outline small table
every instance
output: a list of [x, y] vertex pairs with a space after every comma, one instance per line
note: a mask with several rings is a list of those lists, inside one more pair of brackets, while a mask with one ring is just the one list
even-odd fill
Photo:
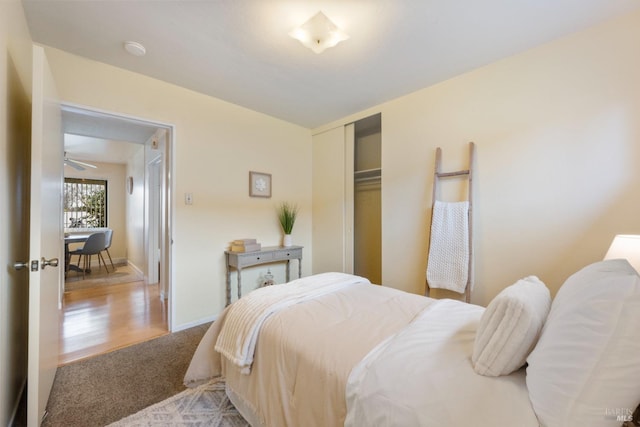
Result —
[[77, 271], [83, 271], [74, 265], [70, 265], [69, 244], [74, 243], [79, 243], [86, 242], [88, 238], [92, 233], [75, 233], [73, 234], [65, 235], [64, 239], [65, 249], [65, 274], [70, 269]]
[[291, 246], [287, 247], [281, 246], [263, 247], [260, 251], [246, 252], [239, 252], [225, 251], [226, 265], [226, 305], [228, 306], [231, 302], [231, 268], [237, 269], [237, 291], [238, 299], [241, 298], [241, 272], [243, 268], [262, 264], [280, 262], [286, 262], [286, 281], [289, 282], [290, 278], [290, 260], [294, 259], [298, 259], [298, 277], [301, 277], [302, 246]]

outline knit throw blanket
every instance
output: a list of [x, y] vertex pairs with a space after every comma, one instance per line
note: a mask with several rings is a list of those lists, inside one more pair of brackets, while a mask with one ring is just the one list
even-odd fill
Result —
[[444, 202], [436, 201], [434, 205], [427, 270], [427, 280], [430, 288], [441, 288], [450, 290], [460, 293], [464, 293], [468, 280], [469, 256], [469, 220], [468, 216], [469, 202]]
[[256, 342], [262, 325], [268, 317], [287, 307], [327, 294], [356, 283], [370, 283], [367, 279], [349, 274], [332, 272], [315, 275], [295, 280], [286, 284], [261, 288], [255, 290], [233, 303], [228, 309], [224, 325], [216, 342], [215, 349], [233, 363], [240, 368], [242, 373], [249, 374], [253, 359]]

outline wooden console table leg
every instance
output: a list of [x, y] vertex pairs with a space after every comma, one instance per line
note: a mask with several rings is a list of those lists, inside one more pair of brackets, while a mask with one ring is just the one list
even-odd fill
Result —
[[239, 267], [237, 270], [237, 294], [239, 300], [241, 297], [241, 270]]
[[298, 278], [299, 278], [303, 277], [301, 275], [302, 268], [301, 270], [301, 263], [302, 259], [300, 259], [302, 258], [298, 259]]

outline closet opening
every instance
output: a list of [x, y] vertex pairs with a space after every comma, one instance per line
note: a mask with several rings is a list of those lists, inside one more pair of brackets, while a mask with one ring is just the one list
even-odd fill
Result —
[[381, 199], [382, 170], [381, 157], [381, 114], [377, 114], [354, 122], [354, 221], [353, 235], [354, 265], [354, 274], [366, 277], [373, 283], [382, 284]]

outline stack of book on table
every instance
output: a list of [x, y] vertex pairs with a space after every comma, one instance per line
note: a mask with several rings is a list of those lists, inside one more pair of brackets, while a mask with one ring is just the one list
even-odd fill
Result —
[[230, 251], [235, 252], [250, 252], [257, 251], [261, 250], [261, 244], [256, 241], [256, 239], [237, 239], [232, 242], [230, 247]]

